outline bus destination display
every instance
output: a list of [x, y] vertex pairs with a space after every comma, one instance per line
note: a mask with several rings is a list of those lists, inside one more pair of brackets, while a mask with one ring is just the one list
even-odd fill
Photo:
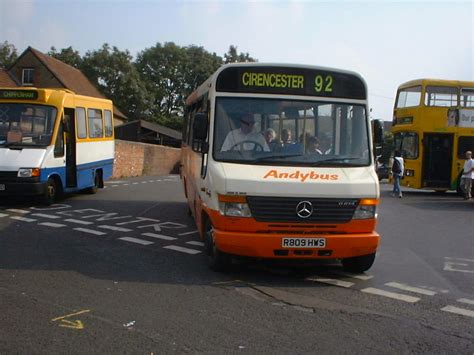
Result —
[[38, 92], [33, 90], [0, 90], [0, 99], [4, 99], [25, 100], [36, 100], [38, 97]]
[[237, 92], [283, 94], [296, 95], [317, 96], [358, 99], [366, 99], [366, 91], [365, 86], [360, 78], [351, 74], [302, 68], [268, 67], [264, 68], [260, 67], [236, 67], [228, 68], [219, 74], [217, 81], [216, 90], [226, 92]]

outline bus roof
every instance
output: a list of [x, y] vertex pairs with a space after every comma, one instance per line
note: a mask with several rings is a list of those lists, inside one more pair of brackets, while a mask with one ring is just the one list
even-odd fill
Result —
[[425, 86], [430, 85], [439, 86], [443, 86], [466, 87], [474, 87], [474, 81], [464, 81], [452, 80], [438, 79], [420, 78], [422, 79], [417, 79], [409, 81], [399, 85], [399, 89], [416, 86]]
[[280, 68], [297, 69], [316, 70], [335, 73], [350, 75], [360, 80], [363, 84], [365, 91], [367, 91], [367, 86], [365, 81], [361, 75], [352, 71], [340, 69], [321, 66], [299, 64], [281, 63], [271, 63], [249, 62], [242, 62], [238, 63], [231, 63], [223, 65], [219, 68], [203, 83], [188, 96], [186, 100], [187, 105], [193, 102], [209, 90], [211, 86], [215, 86], [218, 76], [224, 71], [230, 68], [248, 67], [267, 68]]

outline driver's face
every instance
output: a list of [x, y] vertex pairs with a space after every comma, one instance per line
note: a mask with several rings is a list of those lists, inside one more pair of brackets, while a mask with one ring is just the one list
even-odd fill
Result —
[[241, 129], [245, 134], [250, 133], [253, 129], [255, 123], [256, 122], [252, 121], [241, 120]]

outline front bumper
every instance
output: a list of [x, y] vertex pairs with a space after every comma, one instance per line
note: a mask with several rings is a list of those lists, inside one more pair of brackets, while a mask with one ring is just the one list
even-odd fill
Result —
[[[283, 234], [265, 233], [249, 233], [231, 232], [214, 229], [214, 239], [218, 249], [229, 254], [252, 257], [263, 258], [293, 259], [298, 258], [319, 258], [323, 259], [346, 258], [371, 254], [376, 252], [381, 237], [376, 232], [357, 234], [331, 234], [303, 235], [288, 233]], [[326, 238], [326, 246], [322, 248], [282, 248], [282, 239], [287, 237], [294, 238]]]
[[40, 182], [6, 182], [0, 181], [0, 196], [22, 196], [41, 195], [45, 193], [46, 189], [46, 183]]

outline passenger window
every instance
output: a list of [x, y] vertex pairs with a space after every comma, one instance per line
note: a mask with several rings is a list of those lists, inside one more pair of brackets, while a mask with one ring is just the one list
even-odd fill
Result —
[[83, 139], [87, 137], [86, 120], [85, 108], [78, 107], [76, 110], [76, 117], [77, 133], [77, 137], [81, 139], [82, 138]]
[[112, 112], [109, 110], [105, 110], [105, 136], [108, 137], [112, 137], [113, 135], [113, 125]]
[[457, 88], [453, 87], [428, 86], [426, 89], [425, 98], [425, 106], [448, 107], [457, 107]]
[[102, 111], [98, 109], [88, 109], [88, 120], [89, 138], [102, 138], [103, 136], [103, 126]]

